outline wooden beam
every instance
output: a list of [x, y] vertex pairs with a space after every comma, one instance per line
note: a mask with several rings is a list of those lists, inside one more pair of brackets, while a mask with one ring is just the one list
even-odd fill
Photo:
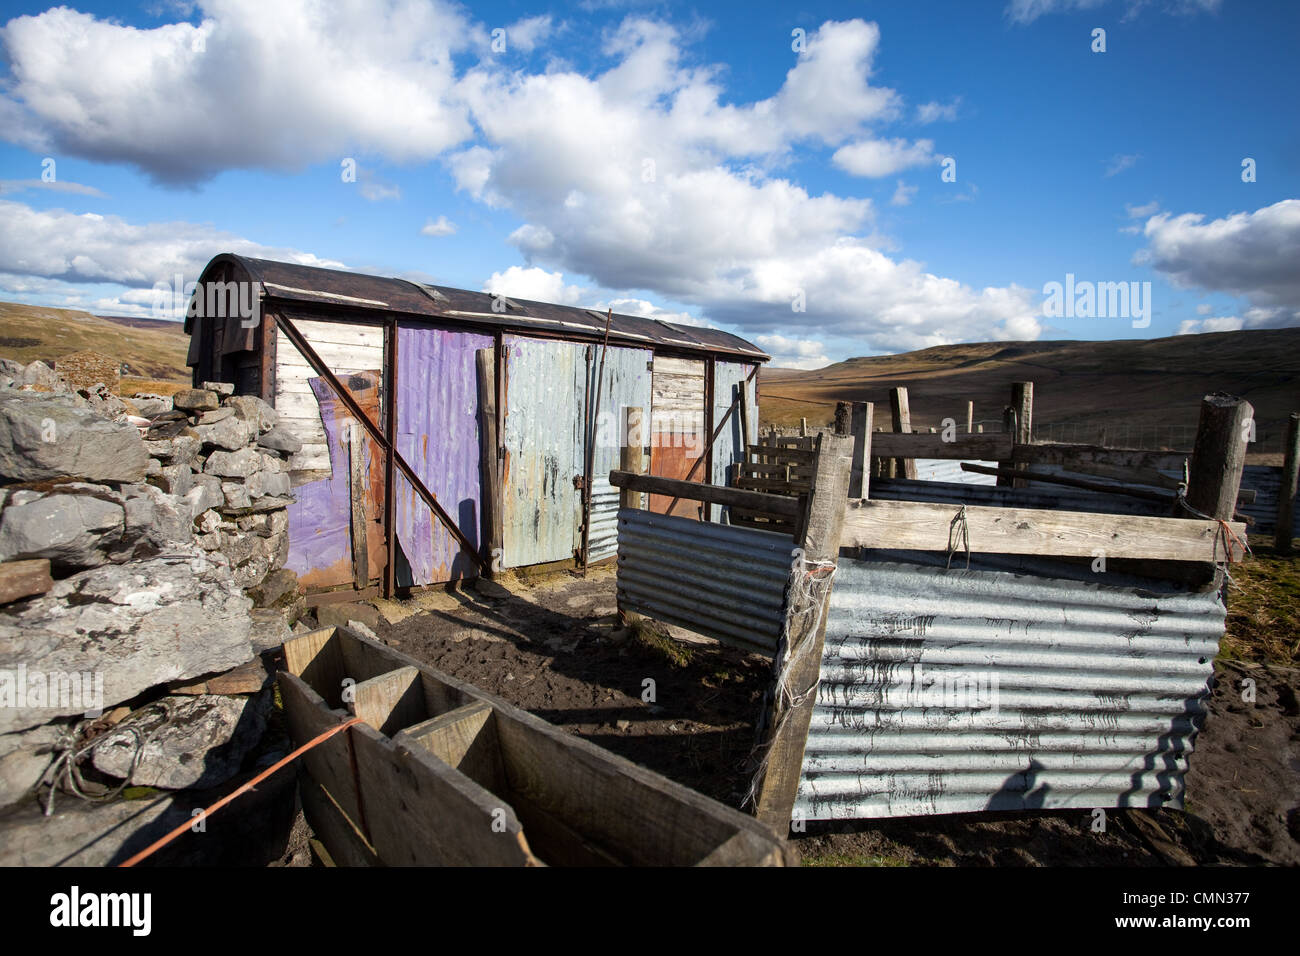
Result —
[[871, 455], [880, 458], [931, 458], [955, 460], [1003, 461], [1012, 455], [1012, 442], [1009, 436], [996, 434], [967, 436], [957, 435], [952, 442], [944, 442], [941, 435], [918, 434], [901, 434], [886, 432], [877, 432], [873, 437]]
[[1212, 393], [1203, 399], [1195, 444], [1190, 466], [1186, 504], [1196, 511], [1214, 518], [1230, 520], [1233, 515], [1244, 465], [1248, 438], [1252, 437], [1254, 409], [1248, 401], [1222, 393]]
[[[890, 399], [893, 430], [896, 433], [906, 434], [911, 432], [908, 390], [904, 387], [896, 387], [890, 390]], [[911, 458], [897, 457], [895, 467], [895, 475], [900, 478], [917, 479], [915, 460]]]
[[966, 434], [973, 434], [973, 401], [968, 400], [966, 404]]
[[[620, 456], [620, 467], [622, 471], [637, 475], [644, 473], [644, 440], [643, 431], [644, 411], [642, 407], [628, 406], [624, 412], [623, 430], [624, 440]], [[642, 509], [642, 496], [640, 492], [624, 488], [620, 494], [620, 508]]]
[[353, 699], [349, 704], [349, 711], [380, 732], [391, 736], [426, 719], [428, 715], [419, 671], [413, 667], [403, 667], [357, 683], [353, 689]]
[[825, 565], [838, 561], [851, 468], [852, 437], [822, 435], [818, 442], [813, 488], [801, 513], [795, 540], [803, 559], [791, 570], [790, 598], [783, 635], [774, 664], [774, 685], [769, 690], [764, 712], [767, 747], [755, 789], [754, 810], [759, 820], [784, 835], [789, 829], [820, 672], [832, 578]]
[[[1011, 388], [1011, 405], [1016, 412], [1014, 439], [1015, 445], [1027, 445], [1032, 443], [1033, 382], [1014, 382]], [[1012, 479], [1012, 487], [1023, 488], [1027, 487], [1027, 482], [1022, 479]], [[1011, 467], [1019, 470], [1024, 467], [1012, 462]]]
[[[1100, 514], [1033, 509], [965, 506], [965, 518], [972, 552], [1061, 556], [1094, 556], [1095, 549], [1103, 549], [1108, 558], [1209, 562], [1227, 558], [1216, 540], [1221, 532], [1217, 521]], [[898, 550], [948, 551], [951, 526], [960, 505], [880, 500], [850, 501], [847, 508], [843, 546]], [[1244, 540], [1245, 524], [1230, 524], [1234, 533]]]
[[1013, 477], [1027, 487], [1030, 481], [1062, 485], [1090, 490], [1127, 496], [1169, 505], [1175, 500], [1174, 494], [1113, 483], [1109, 483], [1068, 476], [979, 465], [968, 462], [961, 462], [961, 469], [968, 472], [1003, 477]]
[[0, 604], [6, 604], [18, 599], [45, 593], [54, 586], [50, 571], [50, 561], [46, 559], [34, 559], [32, 560], [6, 561], [0, 564]]
[[799, 512], [799, 502], [796, 498], [647, 475], [634, 475], [629, 472], [616, 470], [610, 473], [610, 482], [613, 486], [627, 490], [671, 496], [688, 500], [695, 500], [767, 513], [782, 517], [796, 517]]
[[497, 427], [497, 396], [495, 348], [477, 349], [475, 354], [480, 440], [480, 472], [482, 484], [481, 527], [488, 559], [486, 575], [492, 577], [497, 566], [495, 558], [503, 553], [503, 503], [500, 466], [497, 453], [499, 446]]
[[1276, 514], [1275, 547], [1280, 553], [1290, 553], [1293, 545], [1294, 512], [1297, 493], [1298, 475], [1300, 475], [1300, 413], [1292, 413], [1289, 418], [1283, 467]]
[[407, 728], [395, 735], [395, 741], [422, 747], [484, 788], [497, 793], [506, 792], [505, 778], [491, 705], [481, 699]]
[[874, 417], [874, 404], [869, 402], [856, 402], [852, 404], [851, 433], [854, 439], [848, 496], [852, 498], [869, 498], [872, 449], [872, 429]]
[[367, 481], [365, 471], [365, 444], [361, 427], [355, 422], [349, 421], [346, 425], [346, 437], [348, 450], [349, 472], [350, 534], [354, 588], [361, 590], [368, 586], [370, 577], [368, 547], [368, 519], [366, 503]]
[[1010, 454], [1014, 461], [1035, 464], [1055, 464], [1069, 468], [1090, 464], [1100, 464], [1118, 468], [1181, 472], [1189, 453], [1183, 452], [1165, 452], [1131, 449], [1112, 449], [1094, 445], [1049, 443], [1051, 444], [1015, 445]]

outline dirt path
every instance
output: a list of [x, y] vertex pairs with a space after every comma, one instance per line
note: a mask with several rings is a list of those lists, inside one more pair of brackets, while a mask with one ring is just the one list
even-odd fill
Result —
[[[616, 630], [613, 570], [605, 567], [584, 580], [565, 575], [491, 585], [452, 594], [436, 592], [402, 604], [379, 602], [388, 617], [376, 630], [383, 641], [623, 756], [734, 807], [743, 800], [756, 717], [770, 667], [765, 659], [703, 640], [683, 645], [690, 660], [683, 665], [658, 645]], [[1188, 812], [1109, 810], [1104, 832], [1094, 832], [1092, 812], [1076, 810], [942, 816], [810, 825], [792, 838], [806, 862], [828, 865], [1043, 865], [1300, 864], [1300, 669], [1226, 663], [1218, 665], [1208, 724], [1198, 737], [1187, 780]], [[1255, 680], [1255, 702], [1243, 701], [1241, 681]]]

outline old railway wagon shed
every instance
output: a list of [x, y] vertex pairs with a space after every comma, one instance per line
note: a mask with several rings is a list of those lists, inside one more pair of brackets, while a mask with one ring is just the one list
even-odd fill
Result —
[[[289, 462], [297, 501], [290, 509], [290, 566], [310, 590], [429, 585], [475, 575], [491, 562], [505, 569], [560, 561], [595, 562], [616, 554], [618, 495], [607, 480], [619, 464], [625, 408], [643, 409], [649, 473], [724, 484], [757, 436], [757, 370], [769, 357], [746, 341], [720, 331], [334, 270], [221, 254], [208, 263], [195, 291], [186, 320], [194, 382], [225, 380], [275, 406], [280, 423], [304, 444]], [[655, 499], [650, 507], [663, 511], [671, 502]], [[746, 413], [724, 417], [734, 403]]]

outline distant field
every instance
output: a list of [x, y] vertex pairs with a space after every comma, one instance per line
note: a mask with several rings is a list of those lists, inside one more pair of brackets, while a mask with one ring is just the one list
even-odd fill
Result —
[[142, 380], [183, 383], [190, 381], [190, 373], [185, 363], [189, 340], [181, 323], [150, 319], [102, 317], [79, 311], [0, 302], [0, 356], [27, 363], [38, 359], [51, 365], [62, 355], [89, 348], [128, 364], [127, 376]]
[[1080, 441], [1106, 427], [1111, 438], [1122, 435], [1164, 431], [1178, 438], [1195, 428], [1202, 395], [1219, 389], [1248, 399], [1256, 409], [1261, 453], [1279, 441], [1286, 416], [1300, 408], [1300, 328], [1202, 334], [1149, 340], [1010, 342], [944, 346], [896, 355], [851, 359], [814, 371], [767, 368], [760, 373], [760, 414], [763, 424], [795, 425], [805, 416], [811, 425], [830, 424], [837, 400], [876, 402], [877, 423], [888, 426], [888, 390], [895, 386], [908, 386], [913, 427], [939, 427], [943, 418], [952, 417], [964, 426], [966, 401], [975, 401], [974, 419], [999, 424], [1013, 381], [1035, 382], [1034, 424], [1059, 423], [1078, 425]]

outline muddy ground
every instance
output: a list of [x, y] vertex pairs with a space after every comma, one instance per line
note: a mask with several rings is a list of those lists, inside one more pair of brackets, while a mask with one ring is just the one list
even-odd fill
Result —
[[[567, 730], [731, 806], [741, 805], [752, 769], [753, 725], [770, 672], [767, 660], [674, 630], [683, 642], [664, 642], [616, 628], [613, 569], [604, 567], [583, 580], [567, 574], [515, 579], [454, 592], [430, 592], [404, 602], [376, 602], [383, 614], [373, 628], [381, 640], [452, 675], [498, 695]], [[972, 814], [827, 824], [812, 823], [791, 838], [806, 863], [829, 865], [1300, 865], [1300, 669], [1224, 662], [1218, 665], [1209, 721], [1197, 740], [1187, 779], [1187, 811], [1108, 811], [1104, 832], [1095, 832], [1091, 810]], [[1243, 702], [1241, 681], [1255, 680], [1256, 701]], [[654, 702], [642, 700], [646, 679], [654, 680]]]

